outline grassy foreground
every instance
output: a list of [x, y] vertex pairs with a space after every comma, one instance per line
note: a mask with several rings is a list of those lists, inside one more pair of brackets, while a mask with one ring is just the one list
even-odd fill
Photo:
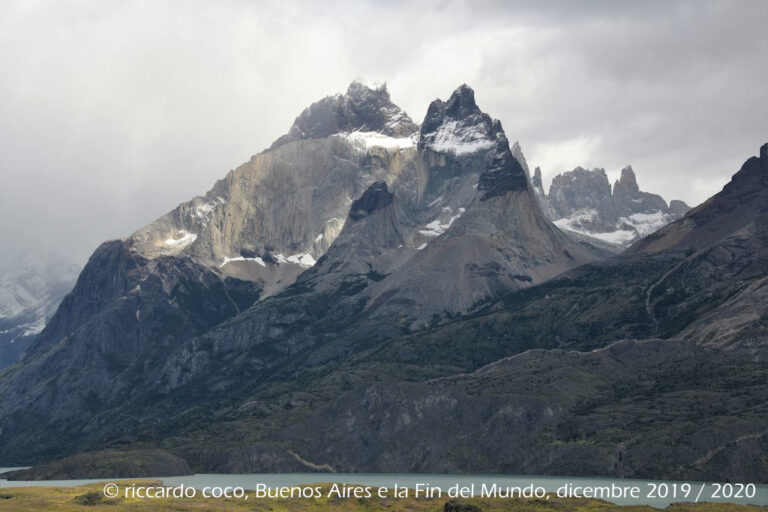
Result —
[[[658, 509], [647, 506], [618, 506], [600, 500], [551, 498], [547, 500], [480, 499], [476, 498], [453, 501], [447, 498], [433, 499], [406, 498], [402, 499], [356, 498], [344, 499], [333, 498], [301, 499], [257, 499], [252, 492], [248, 492], [248, 499], [214, 499], [199, 497], [191, 499], [161, 498], [157, 499], [123, 498], [107, 499], [102, 492], [104, 483], [73, 487], [21, 487], [0, 489], [0, 511], [12, 511], [16, 512], [49, 510], [58, 511], [268, 511], [274, 512], [331, 510], [338, 511], [488, 512], [492, 511], [525, 512], [553, 511], [562, 512], [585, 512], [618, 510], [622, 512], [658, 512]], [[671, 512], [767, 511], [768, 507], [721, 504], [701, 503], [697, 504], [672, 504], [666, 510]], [[162, 485], [159, 481], [139, 481], [143, 485]], [[120, 488], [139, 482], [120, 481]]]

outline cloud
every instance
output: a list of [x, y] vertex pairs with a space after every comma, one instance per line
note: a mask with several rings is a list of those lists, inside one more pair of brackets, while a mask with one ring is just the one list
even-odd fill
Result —
[[535, 144], [529, 158], [548, 173], [542, 176], [551, 179], [554, 175], [573, 169], [573, 162], [579, 162], [582, 167], [590, 169], [603, 164], [599, 156], [602, 140], [599, 135], [582, 135], [574, 138], [550, 143], [543, 143]]
[[623, 165], [633, 164], [642, 188], [695, 204], [721, 188], [741, 163], [768, 139], [768, 34], [764, 29], [768, 3], [724, 1], [637, 2], [468, 2], [439, 0], [419, 2], [250, 2], [233, 0], [226, 2], [0, 2], [0, 227], [0, 236], [18, 249], [57, 250], [81, 260], [102, 240], [124, 236], [188, 198], [205, 192], [219, 178], [284, 133], [300, 110], [321, 97], [344, 90], [350, 80], [360, 75], [386, 79], [393, 98], [419, 122], [431, 100], [447, 96], [460, 83], [472, 84], [480, 107], [502, 121], [511, 140], [519, 139], [531, 165], [541, 165], [546, 177], [578, 165], [603, 167], [614, 176]]

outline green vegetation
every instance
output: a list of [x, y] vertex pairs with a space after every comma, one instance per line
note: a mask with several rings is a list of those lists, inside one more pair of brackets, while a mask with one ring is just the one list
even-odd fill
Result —
[[[446, 498], [434, 499], [357, 498], [342, 499], [325, 497], [329, 486], [324, 486], [323, 498], [289, 499], [257, 499], [252, 492], [247, 494], [248, 499], [178, 498], [106, 498], [103, 493], [103, 482], [75, 487], [25, 487], [0, 489], [0, 511], [11, 511], [18, 512], [48, 510], [66, 511], [108, 511], [112, 512], [129, 511], [264, 511], [281, 512], [330, 510], [335, 511], [395, 511], [404, 510], [416, 512], [460, 511], [485, 512], [497, 511], [512, 512], [605, 512], [618, 510], [622, 512], [658, 512], [655, 508], [643, 505], [619, 506], [599, 500], [560, 499], [552, 496], [548, 499], [486, 499], [474, 498], [455, 501]], [[674, 504], [664, 509], [670, 512], [733, 512], [764, 511], [767, 507], [725, 504], [702, 503], [698, 504]], [[162, 485], [155, 481], [128, 482], [122, 481], [120, 485], [121, 490], [132, 484]]]

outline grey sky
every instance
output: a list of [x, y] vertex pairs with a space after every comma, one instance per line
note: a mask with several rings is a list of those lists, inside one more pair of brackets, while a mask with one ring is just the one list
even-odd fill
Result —
[[634, 165], [641, 188], [695, 204], [717, 191], [768, 136], [768, 1], [610, 2], [308, 2], [52, 2], [0, 2], [0, 232], [4, 251], [57, 251], [82, 261], [102, 240], [124, 236], [193, 196], [204, 193], [215, 181], [286, 132], [296, 115], [313, 101], [344, 89], [355, 76], [386, 80], [394, 100], [419, 123], [432, 99], [446, 96], [462, 82], [472, 85], [481, 108], [502, 121], [510, 140], [519, 140], [531, 166], [541, 165], [547, 186], [553, 175], [577, 166], [604, 167], [612, 179], [626, 163]]

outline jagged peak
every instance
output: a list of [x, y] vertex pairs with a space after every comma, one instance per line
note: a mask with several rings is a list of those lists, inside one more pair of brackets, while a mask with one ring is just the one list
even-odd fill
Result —
[[617, 190], [632, 193], [639, 193], [639, 188], [635, 173], [630, 165], [627, 165], [621, 170], [620, 179], [615, 182], [614, 187], [614, 195], [616, 194]]
[[453, 118], [458, 118], [477, 113], [482, 113], [476, 102], [474, 90], [466, 84], [462, 84], [452, 93], [449, 99], [446, 103], [446, 115]]
[[521, 147], [519, 141], [515, 141], [511, 148], [511, 152], [523, 169], [525, 171], [526, 175], [530, 177], [530, 171], [525, 157]]
[[367, 188], [360, 198], [354, 201], [350, 208], [349, 216], [352, 221], [357, 221], [368, 216], [375, 211], [383, 209], [392, 204], [394, 195], [388, 188], [386, 182], [382, 181], [377, 181]]
[[270, 150], [296, 140], [328, 137], [332, 135], [356, 132], [375, 132], [389, 137], [402, 138], [411, 136], [418, 132], [418, 127], [402, 109], [392, 102], [385, 83], [370, 83], [359, 79], [351, 82], [345, 94], [338, 94], [326, 97], [312, 104], [297, 117], [288, 133], [273, 143]]
[[556, 180], [561, 179], [575, 179], [584, 176], [594, 176], [600, 178], [605, 177], [605, 181], [607, 182], [607, 175], [604, 168], [597, 168], [587, 169], [580, 166], [576, 166], [573, 170], [558, 174], [554, 179]]
[[447, 102], [437, 99], [431, 103], [422, 124], [418, 147], [422, 150], [428, 148], [436, 152], [452, 154], [456, 156], [474, 154], [494, 148], [498, 134], [503, 134], [501, 123], [480, 110], [475, 101], [474, 91], [464, 83], [454, 91]]
[[346, 95], [353, 95], [368, 91], [373, 92], [384, 92], [388, 95], [387, 85], [386, 81], [380, 80], [373, 80], [371, 79], [358, 77], [351, 82], [347, 89]]

